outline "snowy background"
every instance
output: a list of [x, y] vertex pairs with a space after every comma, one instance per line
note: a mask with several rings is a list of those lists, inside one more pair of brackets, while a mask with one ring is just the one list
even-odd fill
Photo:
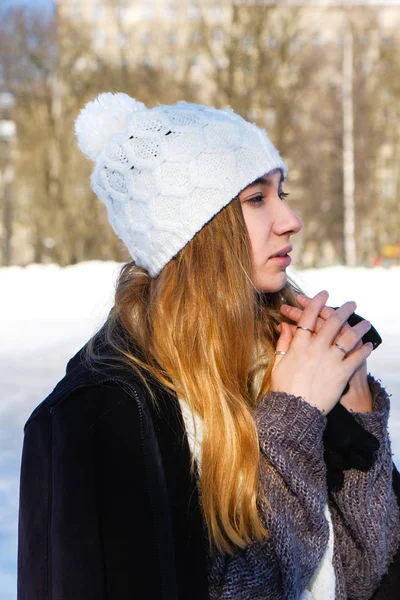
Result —
[[[121, 265], [114, 262], [100, 262], [94, 261], [63, 268], [53, 265], [31, 265], [27, 267], [0, 268], [0, 531], [0, 600], [16, 600], [16, 543], [20, 457], [24, 423], [35, 406], [48, 394], [63, 375], [66, 362], [102, 323], [112, 303], [115, 283]], [[392, 396], [392, 411], [390, 421], [390, 430], [395, 460], [400, 465], [400, 321], [396, 312], [400, 290], [400, 267], [367, 269], [361, 268], [330, 267], [325, 269], [302, 271], [288, 270], [291, 275], [308, 295], [326, 288], [330, 293], [328, 304], [336, 306], [347, 300], [354, 300], [358, 303], [357, 313], [369, 319], [381, 334], [384, 343], [369, 357], [369, 370], [382, 381]]]

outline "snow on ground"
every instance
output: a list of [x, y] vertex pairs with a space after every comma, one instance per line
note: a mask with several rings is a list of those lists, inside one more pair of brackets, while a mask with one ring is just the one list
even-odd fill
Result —
[[[0, 532], [0, 600], [16, 600], [16, 542], [20, 456], [24, 423], [35, 406], [48, 394], [63, 375], [66, 362], [101, 324], [112, 304], [115, 282], [121, 265], [117, 263], [93, 261], [63, 268], [56, 265], [32, 265], [25, 267], [0, 268]], [[329, 304], [336, 307], [347, 300], [355, 300], [358, 305], [357, 312], [371, 321], [381, 334], [384, 343], [369, 357], [369, 370], [382, 381], [392, 395], [392, 412], [390, 420], [390, 430], [395, 458], [400, 465], [400, 322], [396, 312], [400, 289], [400, 267], [367, 269], [363, 268], [350, 269], [338, 266], [318, 270], [314, 269], [298, 272], [291, 268], [290, 274], [309, 296], [325, 288], [330, 292]]]

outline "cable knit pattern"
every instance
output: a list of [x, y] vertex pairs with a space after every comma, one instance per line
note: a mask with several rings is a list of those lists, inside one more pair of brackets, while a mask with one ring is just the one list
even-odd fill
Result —
[[307, 597], [307, 590], [326, 550], [329, 534], [329, 529], [325, 511], [327, 502], [332, 515], [335, 544], [333, 558], [336, 580], [336, 600], [367, 600], [373, 594], [398, 546], [400, 534], [399, 512], [391, 480], [392, 461], [387, 426], [389, 400], [383, 388], [371, 376], [369, 380], [374, 402], [374, 413], [354, 414], [356, 418], [378, 437], [381, 444], [378, 458], [373, 468], [365, 473], [353, 470], [346, 472], [344, 488], [328, 499], [322, 437], [327, 418], [316, 408], [311, 406], [301, 398], [281, 393], [269, 393], [261, 399], [255, 414], [262, 456], [261, 469], [261, 484], [269, 504], [260, 502], [260, 511], [271, 537], [265, 542], [254, 542], [244, 549], [236, 549], [231, 557], [215, 553], [209, 559], [210, 599], [216, 600], [300, 600]]
[[75, 129], [80, 149], [96, 163], [91, 179], [93, 190], [107, 207], [110, 222], [116, 234], [123, 240], [136, 264], [154, 276], [193, 238], [195, 234], [250, 183], [273, 169], [280, 168], [286, 177], [287, 168], [265, 131], [244, 119], [229, 108], [222, 110], [181, 101], [172, 106], [162, 105], [149, 109], [143, 104], [124, 94], [104, 93], [83, 108], [76, 121]]

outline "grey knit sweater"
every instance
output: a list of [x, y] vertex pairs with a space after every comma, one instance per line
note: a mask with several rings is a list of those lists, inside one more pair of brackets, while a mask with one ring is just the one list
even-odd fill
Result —
[[369, 472], [361, 472], [353, 469], [346, 472], [344, 486], [340, 491], [328, 495], [322, 436], [326, 423], [326, 416], [299, 397], [273, 392], [264, 396], [257, 407], [255, 416], [259, 435], [261, 454], [261, 482], [270, 506], [261, 505], [260, 510], [270, 535], [267, 541], [253, 543], [244, 549], [237, 549], [232, 556], [215, 553], [209, 557], [210, 600], [298, 600], [310, 581], [321, 560], [328, 542], [329, 532], [324, 507], [327, 503], [332, 517], [334, 533], [334, 548], [333, 561], [336, 579], [336, 600], [369, 600], [378, 586], [400, 542], [400, 515], [392, 485], [392, 457], [387, 427], [389, 411], [389, 399], [387, 393], [375, 379], [368, 376], [373, 399], [373, 413], [353, 413], [358, 422], [379, 439], [380, 447], [376, 462]]

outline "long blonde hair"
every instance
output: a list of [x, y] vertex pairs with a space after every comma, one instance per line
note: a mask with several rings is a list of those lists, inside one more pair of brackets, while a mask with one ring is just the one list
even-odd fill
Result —
[[[268, 535], [260, 519], [257, 508], [259, 472], [259, 449], [257, 433], [253, 417], [253, 410], [259, 398], [269, 390], [277, 336], [276, 325], [283, 320], [278, 308], [283, 302], [296, 305], [295, 296], [300, 290], [290, 281], [278, 293], [260, 294], [252, 285], [249, 242], [239, 200], [235, 199], [215, 216], [162, 270], [154, 279], [131, 262], [122, 268], [116, 292], [115, 301], [102, 333], [117, 355], [146, 381], [146, 372], [155, 377], [160, 383], [186, 401], [192, 411], [202, 419], [204, 430], [202, 443], [200, 488], [203, 512], [211, 545], [230, 553], [233, 545], [244, 547], [253, 539], [262, 539]], [[104, 356], [96, 356], [93, 340], [86, 351], [91, 364], [104, 360]], [[121, 332], [121, 328], [141, 351], [139, 356], [130, 350]], [[264, 374], [261, 385], [255, 386], [256, 375], [261, 365]]]

